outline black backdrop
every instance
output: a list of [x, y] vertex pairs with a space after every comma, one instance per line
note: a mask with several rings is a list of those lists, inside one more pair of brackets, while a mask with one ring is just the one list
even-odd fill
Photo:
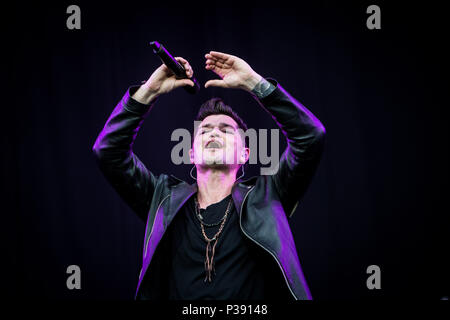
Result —
[[[444, 9], [435, 4], [369, 2], [349, 3], [320, 1], [272, 2], [213, 2], [197, 3], [113, 2], [63, 1], [56, 5], [21, 2], [3, 10], [3, 66], [2, 146], [2, 245], [3, 291], [14, 297], [81, 299], [132, 299], [138, 281], [144, 225], [115, 193], [97, 168], [91, 150], [97, 136], [114, 107], [129, 86], [147, 79], [160, 62], [151, 52], [148, 42], [157, 39], [172, 52], [189, 60], [200, 83], [217, 77], [204, 69], [204, 54], [212, 49], [243, 57], [260, 75], [274, 78], [318, 117], [327, 128], [327, 140], [322, 160], [312, 184], [290, 223], [306, 278], [315, 299], [441, 298], [449, 293], [446, 235], [448, 228], [445, 218], [448, 212], [448, 134], [446, 113], [448, 82], [443, 66], [449, 55], [443, 50], [446, 34]], [[134, 147], [136, 153], [154, 173], [171, 173], [190, 182], [188, 165], [175, 166], [171, 163], [170, 152], [175, 143], [170, 141], [171, 132], [177, 128], [192, 129], [192, 120], [200, 104], [211, 96], [219, 96], [236, 109], [251, 128], [277, 128], [272, 120], [246, 92], [209, 87], [194, 97], [179, 89], [161, 98], [145, 122]], [[70, 291], [66, 287], [66, 267], [73, 264], [81, 267], [82, 289]], [[366, 7], [377, 3], [381, 9], [381, 30], [366, 29]], [[73, 3], [81, 7], [81, 30], [68, 30], [66, 8]], [[381, 290], [368, 290], [366, 268], [373, 263], [381, 268]], [[246, 176], [258, 174], [258, 166], [253, 164]]]

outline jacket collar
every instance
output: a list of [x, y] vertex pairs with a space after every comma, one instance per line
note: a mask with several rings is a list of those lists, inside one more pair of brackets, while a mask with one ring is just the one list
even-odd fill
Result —
[[234, 185], [232, 189], [232, 196], [234, 203], [235, 206], [239, 216], [241, 215], [241, 207], [244, 199], [246, 195], [251, 189], [251, 188], [256, 180], [256, 177], [252, 177], [244, 181], [242, 180], [238, 180]]

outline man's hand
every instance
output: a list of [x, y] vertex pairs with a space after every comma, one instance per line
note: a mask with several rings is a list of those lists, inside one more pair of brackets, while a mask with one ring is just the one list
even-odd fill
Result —
[[[144, 104], [148, 104], [154, 99], [158, 96], [162, 94], [167, 93], [178, 87], [187, 85], [194, 86], [194, 81], [187, 79], [177, 79], [174, 73], [164, 64], [156, 69], [150, 77], [135, 93], [132, 98]], [[175, 57], [176, 60], [183, 65], [186, 70], [186, 74], [189, 79], [193, 76], [193, 70], [188, 61], [181, 57]]]
[[212, 51], [205, 55], [206, 61], [205, 69], [211, 70], [219, 76], [222, 80], [210, 80], [205, 83], [205, 88], [212, 86], [227, 88], [243, 89], [249, 92], [261, 81], [262, 77], [258, 74], [242, 59], [235, 56], [215, 51]]

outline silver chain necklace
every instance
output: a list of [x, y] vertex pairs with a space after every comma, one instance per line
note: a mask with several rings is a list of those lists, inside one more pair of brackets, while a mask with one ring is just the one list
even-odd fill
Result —
[[211, 227], [220, 225], [222, 222], [227, 216], [228, 215], [231, 203], [231, 198], [230, 200], [226, 211], [224, 215], [218, 222], [210, 224], [208, 224], [203, 221], [203, 217], [200, 212], [200, 207], [197, 199], [196, 197], [194, 198], [195, 202], [195, 210], [196, 216], [199, 221], [203, 226], [207, 227]]

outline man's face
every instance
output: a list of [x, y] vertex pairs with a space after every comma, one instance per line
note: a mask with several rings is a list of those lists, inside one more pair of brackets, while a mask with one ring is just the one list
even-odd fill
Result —
[[194, 138], [193, 147], [190, 151], [190, 155], [191, 161], [197, 165], [212, 166], [219, 166], [226, 165], [232, 167], [237, 167], [247, 161], [249, 153], [249, 149], [245, 147], [244, 142], [238, 130], [239, 128], [234, 119], [226, 115], [219, 114], [206, 117], [199, 125]]

